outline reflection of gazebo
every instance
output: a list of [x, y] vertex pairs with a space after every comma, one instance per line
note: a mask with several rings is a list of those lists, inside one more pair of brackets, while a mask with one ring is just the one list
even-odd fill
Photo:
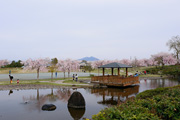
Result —
[[[111, 105], [117, 105], [117, 103], [124, 101], [121, 99], [120, 98], [128, 99], [129, 97], [134, 95], [138, 93], [139, 93], [139, 87], [137, 84], [136, 86], [123, 88], [124, 89], [105, 88], [103, 88], [91, 89], [91, 93], [94, 94], [96, 94], [98, 96], [102, 96], [103, 100], [102, 98], [102, 101], [97, 102], [100, 104]], [[112, 98], [107, 98], [110, 97]]]
[[[132, 67], [127, 65], [114, 62], [114, 63], [107, 64], [99, 67], [97, 68], [102, 68], [103, 72], [103, 76], [95, 76], [91, 78], [91, 82], [99, 82], [99, 84], [101, 84], [109, 86], [127, 86], [135, 84], [138, 84], [139, 83], [139, 79], [138, 75], [137, 77], [132, 76], [128, 76], [128, 68], [132, 68]], [[126, 76], [120, 76], [120, 68], [126, 68]], [[105, 68], [111, 68], [111, 71], [112, 75], [105, 75]], [[119, 75], [114, 75], [114, 68], [117, 68], [118, 74]]]

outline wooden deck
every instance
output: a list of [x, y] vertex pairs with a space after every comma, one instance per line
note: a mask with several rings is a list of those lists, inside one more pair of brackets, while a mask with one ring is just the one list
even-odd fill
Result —
[[133, 77], [129, 77], [115, 76], [93, 76], [95, 77], [91, 77], [91, 81], [92, 83], [95, 82], [103, 85], [112, 86], [118, 86], [123, 87], [132, 85], [141, 83], [139, 81], [139, 76], [135, 77], [131, 76]]

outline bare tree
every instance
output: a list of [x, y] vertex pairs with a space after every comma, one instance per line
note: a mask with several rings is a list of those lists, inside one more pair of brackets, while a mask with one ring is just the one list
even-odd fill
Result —
[[178, 36], [173, 36], [166, 44], [169, 48], [170, 50], [174, 50], [174, 53], [177, 59], [177, 64], [179, 64], [179, 60], [180, 50], [180, 36], [176, 35]]

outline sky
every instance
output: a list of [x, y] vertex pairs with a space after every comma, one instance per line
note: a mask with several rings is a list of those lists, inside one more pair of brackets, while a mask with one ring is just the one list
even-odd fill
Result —
[[180, 35], [180, 0], [0, 0], [0, 60], [4, 59], [13, 60], [25, 60], [29, 58], [35, 59], [48, 57], [51, 58], [65, 59], [69, 58], [74, 59], [79, 59], [88, 56], [93, 56], [102, 60], [106, 59], [110, 60], [121, 59], [139, 58], [137, 59], [149, 58], [154, 54], [161, 52], [167, 52], [172, 53], [166, 44], [171, 37], [174, 36]]

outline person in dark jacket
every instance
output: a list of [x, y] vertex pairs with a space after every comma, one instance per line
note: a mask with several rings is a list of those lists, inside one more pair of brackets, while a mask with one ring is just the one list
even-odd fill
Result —
[[10, 81], [10, 83], [12, 83], [13, 77], [12, 75], [9, 75]]

